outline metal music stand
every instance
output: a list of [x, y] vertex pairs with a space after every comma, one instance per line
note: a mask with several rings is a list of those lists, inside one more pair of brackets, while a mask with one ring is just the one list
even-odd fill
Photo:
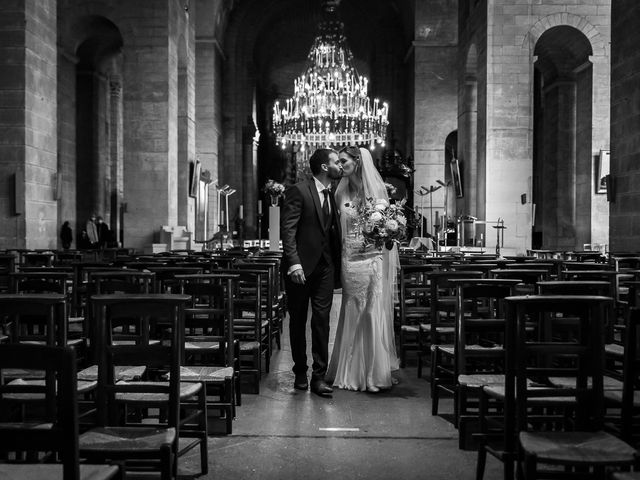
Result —
[[500, 250], [504, 245], [504, 231], [507, 227], [504, 224], [504, 219], [498, 218], [497, 224], [491, 227], [496, 229], [496, 254], [500, 257]]

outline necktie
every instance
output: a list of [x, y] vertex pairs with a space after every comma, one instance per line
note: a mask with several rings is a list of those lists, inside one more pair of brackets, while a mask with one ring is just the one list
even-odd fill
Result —
[[324, 196], [323, 206], [322, 207], [324, 220], [324, 224], [325, 228], [327, 227], [330, 222], [329, 198], [329, 190], [325, 188], [322, 192]]

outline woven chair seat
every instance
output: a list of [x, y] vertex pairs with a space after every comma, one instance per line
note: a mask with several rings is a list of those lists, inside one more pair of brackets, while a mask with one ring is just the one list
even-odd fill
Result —
[[[234, 319], [233, 327], [234, 325], [234, 331], [242, 332], [243, 330], [249, 331], [255, 329], [255, 319]], [[269, 320], [267, 319], [261, 321], [261, 328], [265, 328], [269, 326]]]
[[[139, 380], [144, 374], [146, 370], [146, 366], [116, 366], [114, 369], [114, 375], [116, 380], [131, 381]], [[93, 365], [78, 372], [77, 377], [79, 381], [94, 381], [98, 379], [98, 365]]]
[[[440, 326], [436, 327], [436, 332], [440, 334], [451, 334], [455, 333], [455, 327], [451, 326]], [[431, 328], [431, 324], [420, 324], [419, 327], [421, 331], [422, 332], [426, 333], [430, 333]]]
[[[549, 377], [549, 381], [551, 385], [558, 387], [565, 388], [575, 388], [575, 377]], [[624, 384], [620, 380], [610, 377], [603, 376], [603, 387], [605, 391], [610, 390], [622, 390]], [[591, 386], [591, 380], [590, 378], [587, 385]]]
[[622, 345], [616, 344], [606, 344], [605, 347], [605, 354], [607, 355], [611, 355], [616, 356], [622, 358], [624, 355], [624, 348]]
[[[565, 406], [575, 404], [576, 400], [574, 396], [556, 396], [552, 397], [539, 397], [529, 398], [530, 404], [537, 405], [552, 405]], [[502, 400], [505, 398], [505, 389], [504, 385], [490, 385], [484, 387], [484, 392], [490, 396]], [[532, 382], [531, 387], [533, 389], [545, 389], [545, 387], [535, 386]]]
[[176, 432], [175, 428], [166, 428], [142, 427], [138, 428], [114, 427], [103, 427], [101, 428], [95, 428], [85, 433], [81, 434], [79, 439], [80, 449], [84, 452], [112, 450], [117, 451], [125, 451], [134, 449], [138, 452], [142, 452], [146, 451], [153, 452], [157, 451], [161, 445], [169, 445], [176, 440]]
[[[168, 402], [169, 397], [169, 393], [143, 392], [138, 392], [124, 393], [120, 392], [115, 395], [116, 400], [128, 402], [139, 402], [164, 403]], [[180, 385], [180, 399], [183, 400], [192, 397], [199, 392], [202, 387], [199, 383], [181, 382]], [[168, 382], [145, 382], [133, 381], [131, 382], [116, 382], [119, 384], [126, 383], [130, 385], [164, 385], [168, 387]]]
[[[625, 442], [606, 432], [599, 431], [597, 432], [521, 432], [519, 436], [521, 445], [524, 451], [534, 454], [539, 461], [554, 464], [591, 465], [605, 464], [609, 465], [616, 462], [630, 462], [634, 460], [636, 451]], [[575, 445], [580, 445], [579, 450]]]
[[[505, 376], [502, 374], [491, 374], [479, 373], [477, 374], [462, 374], [458, 376], [458, 383], [460, 385], [472, 388], [476, 388], [490, 386], [504, 386]], [[534, 382], [530, 381], [528, 385], [533, 386]]]
[[[113, 340], [113, 345], [123, 346], [134, 345], [136, 344], [135, 340]], [[160, 344], [160, 340], [151, 339], [150, 341], [149, 339], [149, 345], [156, 345]]]
[[220, 342], [190, 342], [186, 341], [185, 344], [185, 351], [193, 351], [208, 350], [215, 351], [220, 350]]
[[240, 344], [240, 351], [243, 352], [253, 351], [259, 349], [261, 344], [257, 341], [241, 341]]
[[612, 474], [612, 480], [640, 480], [640, 472], [617, 472]]
[[[45, 393], [28, 393], [8, 393], [4, 395], [4, 398], [8, 400], [19, 401], [42, 401], [45, 397]], [[16, 379], [9, 382], [9, 385], [40, 386], [45, 386], [45, 379], [32, 379], [28, 380], [20, 379]], [[95, 388], [98, 383], [95, 381], [77, 381], [77, 393], [82, 394], [87, 393]]]
[[[604, 395], [605, 401], [609, 403], [617, 405], [622, 404], [622, 393], [623, 395], [622, 389], [618, 390], [605, 390]], [[634, 408], [640, 407], [640, 391], [636, 390], [633, 397], [633, 404]]]
[[402, 325], [401, 328], [403, 331], [408, 332], [418, 333], [418, 331], [419, 327], [416, 325]]
[[477, 388], [492, 385], [504, 385], [505, 376], [500, 374], [462, 374], [458, 376], [458, 384], [461, 385], [472, 388]]
[[[72, 339], [68, 339], [66, 344], [71, 347], [78, 346], [83, 344], [85, 340], [82, 338], [76, 338]], [[31, 340], [26, 341], [19, 342], [22, 344], [41, 345], [47, 345], [47, 341]]]
[[221, 382], [229, 378], [233, 378], [234, 374], [234, 367], [212, 367], [190, 366], [182, 366], [180, 370], [180, 375], [181, 381], [188, 382], [203, 382], [207, 383], [212, 382]]

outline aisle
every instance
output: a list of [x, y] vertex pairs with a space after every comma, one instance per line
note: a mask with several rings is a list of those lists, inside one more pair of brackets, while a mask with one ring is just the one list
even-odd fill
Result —
[[[401, 382], [390, 391], [377, 394], [336, 391], [330, 400], [309, 393], [294, 390], [287, 328], [281, 350], [272, 356], [272, 371], [263, 378], [260, 395], [244, 394], [231, 437], [210, 437], [210, 471], [206, 479], [338, 479], [466, 479], [475, 479], [475, 452], [460, 451], [457, 446], [457, 431], [441, 417], [431, 417], [427, 382], [416, 378], [416, 368], [403, 369], [396, 375]], [[180, 473], [197, 472], [199, 454], [195, 451], [181, 462]], [[490, 459], [485, 480], [501, 478], [500, 465]], [[338, 311], [340, 296], [336, 296], [334, 312]], [[337, 321], [332, 319], [332, 333]]]

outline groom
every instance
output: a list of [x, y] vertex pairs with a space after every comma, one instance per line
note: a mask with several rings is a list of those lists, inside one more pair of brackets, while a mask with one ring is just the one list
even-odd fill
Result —
[[337, 152], [331, 149], [320, 148], [308, 159], [313, 178], [293, 185], [286, 192], [281, 219], [281, 234], [284, 252], [283, 264], [290, 322], [290, 339], [295, 375], [294, 388], [304, 391], [308, 389], [306, 343], [306, 328], [308, 305], [311, 300], [312, 363], [311, 391], [321, 396], [330, 396], [334, 390], [324, 380], [328, 362], [329, 321], [334, 286], [339, 283], [341, 255], [341, 241], [340, 224], [333, 194], [330, 190], [331, 180], [341, 178], [342, 171]]

